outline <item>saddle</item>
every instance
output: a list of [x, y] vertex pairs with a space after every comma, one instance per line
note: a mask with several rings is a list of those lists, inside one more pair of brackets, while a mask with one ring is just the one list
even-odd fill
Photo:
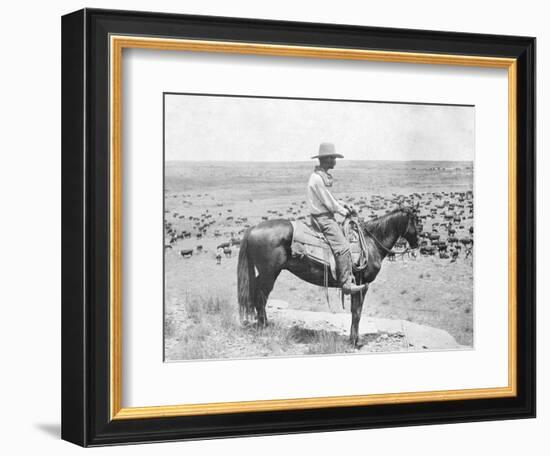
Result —
[[[293, 228], [293, 237], [291, 245], [291, 250], [292, 256], [301, 258], [306, 257], [311, 261], [321, 264], [329, 269], [333, 279], [337, 281], [336, 270], [336, 263], [334, 255], [328, 242], [322, 233], [313, 225], [309, 225], [300, 221], [291, 221]], [[342, 228], [350, 245], [350, 250], [352, 257], [352, 263], [357, 266], [360, 260], [362, 251], [357, 231], [349, 225]], [[366, 251], [364, 255], [369, 255]]]

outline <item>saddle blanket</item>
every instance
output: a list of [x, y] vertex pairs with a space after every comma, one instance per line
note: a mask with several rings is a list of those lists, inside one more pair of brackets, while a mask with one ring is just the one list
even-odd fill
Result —
[[[301, 221], [291, 221], [293, 228], [293, 237], [291, 245], [291, 250], [292, 256], [302, 257], [306, 257], [313, 261], [321, 264], [327, 266], [330, 270], [332, 276], [336, 281], [336, 264], [334, 255], [326, 239], [319, 231], [315, 230]], [[358, 239], [356, 233], [352, 233], [352, 239], [348, 239], [350, 242], [350, 250], [352, 254], [352, 261], [356, 263], [360, 254], [360, 248]]]

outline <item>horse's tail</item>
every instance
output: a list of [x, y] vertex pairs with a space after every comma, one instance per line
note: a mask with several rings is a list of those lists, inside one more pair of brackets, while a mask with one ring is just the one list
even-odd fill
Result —
[[238, 262], [237, 277], [238, 275], [238, 293], [239, 313], [241, 321], [247, 320], [254, 312], [255, 278], [254, 264], [249, 257], [248, 246], [248, 238], [250, 231], [250, 227], [245, 233], [241, 241]]

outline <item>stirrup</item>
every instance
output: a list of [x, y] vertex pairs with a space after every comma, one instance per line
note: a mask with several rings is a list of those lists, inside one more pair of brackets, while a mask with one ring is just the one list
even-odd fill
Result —
[[344, 295], [355, 294], [361, 292], [363, 292], [366, 288], [366, 284], [358, 285], [357, 285], [353, 283], [349, 283], [351, 284], [346, 284], [342, 286], [342, 291]]

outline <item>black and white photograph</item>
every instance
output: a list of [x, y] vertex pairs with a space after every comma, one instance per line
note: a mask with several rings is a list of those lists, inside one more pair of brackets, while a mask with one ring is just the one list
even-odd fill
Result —
[[164, 93], [164, 205], [163, 222], [164, 248], [164, 362], [346, 354], [393, 353], [475, 349], [474, 316], [474, 202], [475, 106], [419, 103], [250, 96], [226, 94]]

